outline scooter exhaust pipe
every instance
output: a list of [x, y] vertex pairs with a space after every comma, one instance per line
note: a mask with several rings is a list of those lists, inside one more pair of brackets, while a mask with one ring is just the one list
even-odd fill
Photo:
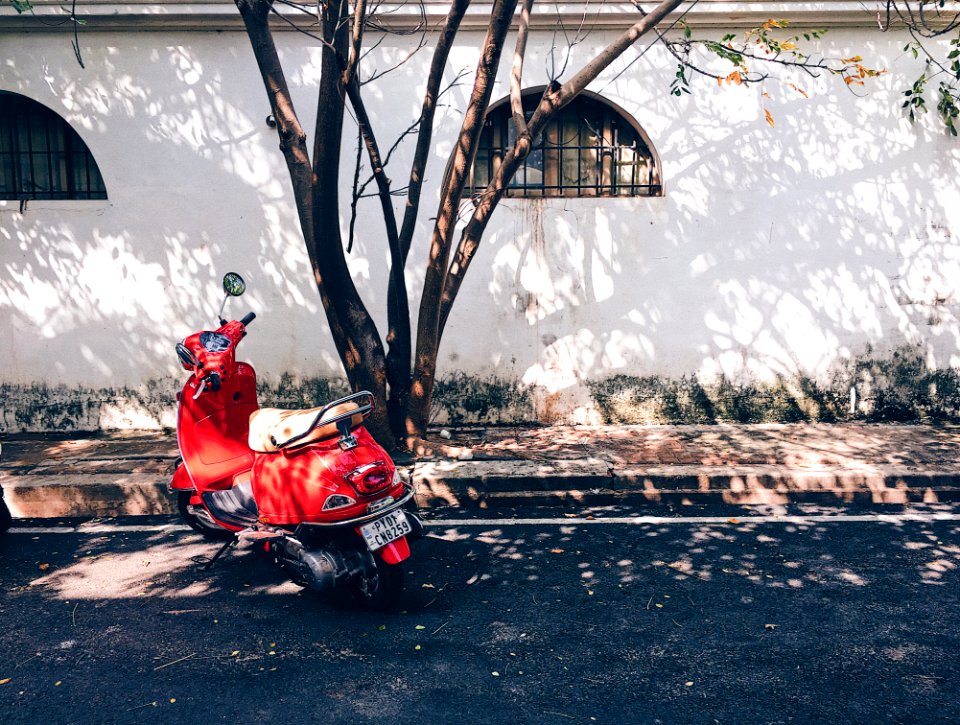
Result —
[[294, 581], [320, 592], [329, 591], [342, 584], [363, 570], [363, 560], [359, 552], [347, 554], [336, 548], [306, 548], [299, 540], [288, 537], [277, 543], [278, 550], [278, 561], [290, 574]]

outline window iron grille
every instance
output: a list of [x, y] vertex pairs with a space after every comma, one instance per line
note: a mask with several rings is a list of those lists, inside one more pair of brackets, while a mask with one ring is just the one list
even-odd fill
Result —
[[[534, 142], [528, 157], [508, 185], [505, 196], [524, 197], [662, 196], [663, 192], [659, 161], [642, 129], [622, 112], [595, 94], [584, 93], [565, 107]], [[470, 179], [464, 191], [465, 196], [481, 195], [516, 138], [509, 102], [505, 99], [489, 109]], [[524, 111], [529, 119], [541, 95], [541, 90], [533, 89], [523, 94]]]
[[36, 101], [14, 93], [0, 92], [0, 200], [22, 200], [107, 199], [107, 194], [101, 173], [87, 146], [73, 128], [57, 114]]

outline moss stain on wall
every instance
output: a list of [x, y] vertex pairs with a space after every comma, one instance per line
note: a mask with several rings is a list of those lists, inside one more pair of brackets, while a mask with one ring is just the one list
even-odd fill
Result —
[[[960, 368], [930, 370], [920, 349], [903, 347], [886, 357], [876, 357], [870, 350], [838, 367], [825, 383], [805, 376], [781, 377], [772, 383], [736, 382], [724, 378], [706, 385], [694, 374], [676, 378], [618, 375], [586, 383], [601, 420], [609, 424], [681, 424], [866, 421], [877, 422], [955, 421], [960, 419]], [[0, 433], [39, 431], [89, 431], [130, 428], [170, 428], [175, 424], [176, 396], [182, 381], [170, 377], [151, 380], [137, 387], [93, 388], [43, 384], [25, 385], [0, 384]], [[446, 374], [435, 387], [432, 421], [443, 424], [498, 424], [538, 422], [533, 387], [495, 375], [477, 376], [457, 371]], [[258, 391], [261, 407], [299, 408], [319, 406], [350, 392], [344, 378], [301, 378], [286, 374], [275, 380], [259, 380]], [[564, 411], [554, 411], [561, 422]]]
[[453, 372], [442, 377], [435, 385], [431, 416], [433, 422], [456, 424], [473, 423], [488, 423], [529, 422], [535, 420], [536, 414], [530, 389], [518, 381], [508, 380], [494, 376], [479, 377], [460, 372]]
[[[0, 385], [0, 433], [39, 431], [58, 432], [138, 428], [143, 429], [172, 428], [175, 424], [176, 396], [182, 384], [180, 379], [171, 377], [147, 381], [142, 386], [111, 388], [68, 387], [64, 385]], [[437, 385], [433, 408], [435, 421], [445, 423], [498, 423], [535, 420], [535, 412], [529, 392], [521, 384], [492, 376], [483, 378], [456, 372], [445, 376]], [[296, 409], [320, 406], [350, 393], [347, 380], [335, 378], [298, 378], [288, 373], [274, 380], [260, 378], [258, 382], [258, 396], [261, 407]]]
[[811, 421], [828, 422], [854, 421], [884, 422], [946, 421], [960, 419], [960, 369], [929, 370], [921, 350], [903, 346], [886, 358], [875, 358], [870, 350], [838, 367], [826, 384], [805, 376], [779, 377], [772, 383], [735, 383], [725, 378], [708, 385], [702, 384], [695, 375], [674, 380], [655, 376], [637, 377], [620, 375], [588, 383], [592, 398], [606, 424], [685, 423], [762, 423]]

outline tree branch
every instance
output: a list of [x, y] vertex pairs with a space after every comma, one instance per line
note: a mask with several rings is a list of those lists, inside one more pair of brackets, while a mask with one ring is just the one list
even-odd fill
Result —
[[292, 181], [299, 218], [308, 251], [314, 254], [315, 246], [313, 237], [312, 208], [309, 202], [313, 171], [306, 143], [306, 135], [297, 116], [274, 42], [268, 26], [268, 17], [273, 5], [272, 0], [238, 0], [236, 4], [243, 20], [261, 74], [280, 142], [280, 148], [284, 156]]
[[567, 82], [563, 83], [559, 91], [557, 110], [561, 109], [581, 92], [604, 70], [646, 33], [657, 25], [682, 4], [685, 0], [663, 0], [647, 15], [624, 32], [587, 64]]
[[359, 61], [365, 23], [366, 5], [366, 0], [355, 0], [354, 13], [353, 17], [350, 49], [346, 68], [344, 72], [344, 85], [349, 87], [355, 75]]
[[471, 218], [461, 234], [456, 253], [445, 278], [440, 301], [439, 334], [441, 335], [465, 275], [475, 255], [484, 231], [508, 184], [529, 153], [533, 141], [563, 107], [585, 89], [587, 85], [641, 37], [655, 27], [685, 0], [665, 0], [617, 38], [571, 79], [562, 85], [555, 82], [548, 86], [529, 121], [525, 135], [518, 134], [514, 146], [510, 148], [482, 194]]
[[408, 254], [419, 210], [419, 204], [425, 168], [432, 140], [433, 126], [439, 90], [449, 53], [470, 0], [453, 0], [437, 43], [432, 60], [420, 116], [420, 125], [414, 157], [409, 177], [410, 181], [406, 207], [400, 233], [400, 246], [404, 261]]
[[526, 132], [526, 121], [522, 105], [521, 91], [522, 87], [522, 73], [529, 27], [530, 15], [534, 0], [525, 0], [521, 10], [513, 63], [511, 71], [510, 94], [511, 110], [516, 131], [518, 136]]
[[411, 337], [409, 307], [404, 275], [404, 261], [399, 244], [399, 236], [390, 189], [390, 181], [387, 177], [378, 144], [355, 75], [354, 80], [346, 89], [351, 105], [354, 110], [361, 135], [366, 146], [373, 176], [376, 180], [386, 231], [391, 260], [388, 307], [388, 326], [386, 367], [387, 381], [390, 387], [388, 403], [394, 424], [398, 424], [400, 413], [404, 408], [409, 386], [411, 358]]
[[420, 434], [426, 424], [436, 371], [436, 358], [440, 340], [440, 304], [460, 199], [467, 175], [476, 153], [504, 42], [518, 0], [495, 0], [491, 12], [490, 25], [482, 47], [474, 84], [445, 180], [441, 187], [441, 200], [433, 230], [418, 319], [416, 353], [410, 399], [410, 413], [407, 419], [407, 436]]

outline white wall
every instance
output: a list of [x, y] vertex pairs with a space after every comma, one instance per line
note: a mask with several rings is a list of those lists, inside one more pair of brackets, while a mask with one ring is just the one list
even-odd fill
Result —
[[[900, 114], [901, 91], [920, 73], [920, 65], [901, 51], [905, 37], [854, 29], [830, 31], [821, 47], [832, 56], [863, 55], [868, 64], [889, 70], [857, 98], [836, 78], [793, 80], [810, 94], [809, 100], [779, 82], [744, 89], [700, 81], [692, 98], [667, 95], [676, 63], [660, 47], [618, 76], [631, 54], [590, 87], [633, 114], [655, 143], [663, 162], [666, 196], [652, 199], [505, 200], [498, 210], [449, 321], [439, 371], [500, 376], [534, 386], [540, 417], [588, 421], [596, 416], [584, 383], [615, 373], [764, 380], [782, 373], [825, 377], [838, 362], [872, 348], [882, 353], [906, 344], [921, 346], [931, 366], [960, 366], [957, 294], [960, 283], [960, 201], [956, 181], [960, 147], [931, 120], [913, 127]], [[0, 202], [0, 381], [30, 396], [38, 383], [111, 392], [123, 409], [123, 389], [179, 375], [172, 345], [187, 333], [213, 323], [223, 271], [238, 270], [248, 279], [248, 295], [228, 309], [237, 316], [252, 308], [259, 316], [242, 350], [263, 376], [338, 377], [339, 367], [302, 246], [286, 172], [273, 130], [264, 121], [269, 109], [245, 35], [234, 32], [81, 33], [84, 68], [80, 68], [64, 34], [23, 33], [0, 36], [7, 60], [0, 64], [0, 88], [28, 96], [55, 110], [77, 129], [98, 162], [108, 190], [108, 201], [30, 202], [22, 215], [16, 202]], [[424, 50], [394, 74], [365, 90], [383, 145], [388, 147], [417, 113], [429, 58]], [[469, 85], [452, 89], [439, 119], [418, 232], [406, 274], [416, 299], [439, 183]], [[375, 198], [362, 208], [351, 266], [379, 325], [385, 321], [386, 251]], [[296, 33], [277, 35], [304, 126], [312, 127], [320, 53]], [[543, 84], [553, 35], [542, 31], [531, 38], [525, 84]], [[168, 413], [104, 412], [101, 426], [170, 424]], [[475, 65], [481, 33], [469, 32], [453, 53], [448, 74]], [[371, 64], [382, 68], [409, 52], [410, 38], [387, 38]], [[395, 186], [402, 186], [413, 143], [398, 151], [389, 171]], [[573, 50], [574, 69], [612, 35], [600, 32]], [[494, 97], [507, 94], [509, 62], [505, 59]], [[1, 428], [21, 428], [7, 400]], [[340, 197], [347, 197], [352, 169], [345, 163]], [[345, 147], [350, 158], [356, 137], [348, 124]], [[771, 111], [777, 126], [765, 123], [763, 106]]]

